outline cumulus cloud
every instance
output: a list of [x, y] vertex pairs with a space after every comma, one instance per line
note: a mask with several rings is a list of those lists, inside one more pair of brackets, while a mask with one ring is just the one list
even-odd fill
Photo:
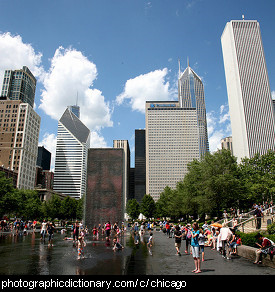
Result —
[[222, 139], [231, 135], [231, 130], [230, 117], [229, 112], [228, 105], [222, 105], [220, 106], [220, 110], [218, 113], [214, 111], [207, 113], [207, 126], [208, 130], [209, 146], [210, 152], [214, 152], [221, 148], [221, 139]]
[[119, 95], [117, 96], [116, 101], [120, 105], [126, 100], [128, 100], [133, 110], [143, 113], [145, 112], [145, 101], [155, 101], [170, 100], [171, 96], [169, 90], [169, 82], [165, 79], [167, 79], [168, 70], [169, 69], [165, 68], [161, 70], [156, 70], [149, 73], [140, 75], [132, 79], [127, 80], [124, 87], [124, 91]]
[[111, 120], [111, 111], [109, 105], [102, 94], [102, 92], [97, 89], [92, 88], [93, 83], [97, 77], [97, 70], [96, 65], [87, 59], [81, 52], [71, 48], [65, 50], [63, 47], [59, 47], [51, 60], [51, 66], [49, 70], [45, 75], [43, 84], [45, 89], [42, 92], [41, 104], [39, 106], [46, 114], [57, 120], [61, 117], [67, 106], [76, 104], [76, 100], [80, 107], [80, 114], [82, 122], [91, 130], [98, 130], [106, 126], [111, 126], [114, 124]]
[[31, 44], [24, 43], [20, 35], [13, 35], [8, 32], [6, 33], [0, 33], [0, 83], [2, 87], [4, 71], [7, 69], [15, 70], [16, 69], [20, 69], [24, 66], [27, 66], [38, 80], [42, 80], [44, 76], [44, 70], [42, 64], [42, 53], [36, 53]]
[[97, 132], [96, 131], [92, 131], [90, 137], [90, 147], [93, 148], [106, 148], [107, 146], [107, 144], [103, 137]]

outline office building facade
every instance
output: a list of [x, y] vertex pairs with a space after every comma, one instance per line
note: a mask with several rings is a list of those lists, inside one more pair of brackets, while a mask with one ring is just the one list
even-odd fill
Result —
[[232, 20], [226, 24], [221, 39], [228, 98], [232, 132], [233, 151], [239, 162], [245, 157], [252, 158], [257, 152], [261, 155], [265, 153], [270, 149], [275, 151], [275, 128], [274, 115], [270, 88], [264, 53], [259, 23], [254, 20]]
[[233, 156], [233, 149], [232, 140], [232, 136], [228, 136], [230, 137], [226, 137], [221, 140], [221, 148], [224, 149], [229, 150]]
[[123, 162], [124, 160], [123, 167], [123, 210], [125, 214], [126, 212], [126, 208], [127, 200], [129, 199], [130, 191], [130, 150], [128, 140], [113, 140], [113, 148], [118, 149], [123, 149]]
[[146, 148], [146, 194], [150, 194], [156, 202], [166, 186], [175, 189], [178, 182], [182, 181], [187, 171], [187, 165], [195, 159], [200, 160], [209, 150], [204, 92], [203, 84], [201, 79], [188, 64], [188, 66], [183, 73], [179, 72], [178, 89], [178, 101], [146, 102], [146, 138], [145, 142]]
[[142, 200], [142, 199], [146, 193], [146, 149], [145, 142], [146, 138], [145, 136], [146, 130], [144, 129], [136, 129], [135, 132], [135, 167], [134, 188], [134, 197], [140, 204]]
[[2, 88], [1, 96], [8, 98], [11, 100], [20, 100], [24, 103], [28, 103], [32, 107], [34, 106], [34, 102], [36, 86], [36, 79], [26, 65], [22, 67], [24, 68], [17, 70], [5, 70], [3, 83]]
[[38, 149], [37, 162], [37, 166], [41, 167], [43, 171], [44, 170], [50, 170], [51, 162], [51, 152], [50, 152], [43, 146], [39, 146]]
[[187, 164], [196, 159], [200, 159], [199, 142], [199, 136], [196, 107], [188, 109], [180, 107], [179, 102], [148, 102], [146, 104], [146, 194], [150, 194], [156, 202], [166, 186], [175, 188], [178, 182], [183, 180], [184, 176], [187, 172]]
[[77, 199], [81, 198], [86, 193], [87, 161], [88, 150], [90, 143], [90, 130], [67, 108], [58, 122], [58, 127], [56, 153], [54, 179], [54, 190]]
[[40, 127], [40, 117], [29, 104], [20, 102], [22, 100], [16, 100], [2, 99], [0, 102], [0, 164], [18, 173], [17, 186], [20, 189], [34, 189], [36, 170], [36, 166], [38, 147], [38, 143]]

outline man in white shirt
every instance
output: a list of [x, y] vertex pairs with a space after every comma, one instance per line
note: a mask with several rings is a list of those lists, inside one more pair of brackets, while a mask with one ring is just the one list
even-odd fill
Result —
[[228, 228], [226, 223], [224, 223], [223, 222], [222, 227], [220, 230], [220, 239], [222, 243], [222, 257], [225, 258], [230, 259], [229, 254], [229, 249], [227, 248], [227, 244], [230, 239], [230, 238], [232, 235], [232, 233], [230, 229]]

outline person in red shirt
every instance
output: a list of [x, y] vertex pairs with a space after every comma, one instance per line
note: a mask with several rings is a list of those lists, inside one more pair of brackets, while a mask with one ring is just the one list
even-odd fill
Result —
[[168, 221], [165, 226], [166, 230], [167, 237], [171, 238], [169, 237], [171, 237], [170, 234], [170, 226], [169, 221]]
[[264, 253], [266, 254], [268, 250], [272, 245], [272, 243], [269, 239], [264, 237], [259, 233], [254, 237], [259, 241], [255, 243], [260, 247], [260, 248], [256, 250], [256, 259], [254, 263], [254, 264], [258, 264], [261, 263], [262, 258], [262, 254]]

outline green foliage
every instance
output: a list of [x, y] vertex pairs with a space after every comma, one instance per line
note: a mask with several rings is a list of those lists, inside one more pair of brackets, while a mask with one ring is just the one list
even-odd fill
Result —
[[150, 218], [154, 217], [156, 209], [156, 204], [152, 197], [149, 195], [144, 195], [144, 196], [141, 203], [140, 207], [140, 211], [146, 218]]
[[175, 219], [188, 217], [188, 216], [204, 218], [205, 214], [215, 217], [221, 217], [223, 209], [238, 208], [243, 211], [247, 210], [251, 207], [253, 203], [271, 199], [275, 194], [275, 151], [270, 151], [264, 155], [256, 155], [250, 159], [244, 159], [238, 166], [237, 159], [227, 150], [220, 150], [212, 154], [210, 153], [200, 160], [193, 160], [188, 166], [188, 172], [182, 181], [178, 182], [176, 190], [166, 187], [160, 195], [160, 199], [156, 203], [156, 214], [160, 217], [170, 217]]
[[83, 209], [83, 198], [78, 200], [68, 197], [63, 200], [61, 200], [59, 196], [55, 194], [52, 197], [48, 202], [41, 202], [37, 192], [33, 190], [19, 190], [14, 188], [11, 179], [7, 179], [4, 173], [0, 171], [0, 218], [7, 214], [10, 217], [19, 217], [27, 219], [38, 219], [47, 218], [52, 220], [56, 218], [61, 219], [82, 219]]
[[273, 222], [273, 223], [267, 226], [267, 229], [268, 233], [275, 236], [275, 222]]
[[[245, 245], [253, 247], [257, 247], [256, 243], [257, 241], [255, 237], [258, 232], [254, 232], [248, 233], [237, 232], [237, 233], [241, 238], [243, 246], [244, 245]], [[274, 242], [275, 242], [275, 235], [266, 234], [262, 234], [264, 238], [265, 237], [266, 237]]]
[[128, 201], [126, 205], [126, 211], [129, 216], [133, 219], [137, 219], [140, 213], [140, 208], [139, 204], [136, 199], [132, 199], [128, 200]]

